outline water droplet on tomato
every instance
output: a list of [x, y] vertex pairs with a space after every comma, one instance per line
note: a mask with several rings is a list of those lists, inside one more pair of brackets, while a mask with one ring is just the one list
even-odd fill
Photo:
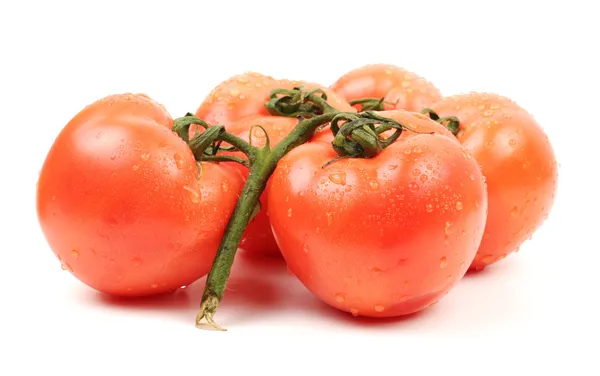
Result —
[[193, 204], [194, 203], [198, 203], [200, 200], [200, 193], [196, 190], [193, 188], [186, 185], [186, 186], [182, 187], [190, 193], [190, 198]]
[[326, 213], [327, 221], [327, 225], [330, 226], [331, 226], [332, 222], [333, 213], [332, 212], [328, 212]]
[[357, 308], [351, 308], [350, 310], [351, 314], [355, 317], [357, 317], [359, 312]]
[[292, 217], [292, 208], [289, 208], [287, 212], [287, 216], [290, 217]]
[[421, 182], [423, 182], [423, 183], [427, 181], [428, 180], [428, 176], [426, 174], [422, 174], [420, 177]]
[[509, 141], [509, 145], [511, 146], [515, 146], [517, 142], [516, 141], [515, 139], [510, 139]]
[[460, 267], [462, 269], [466, 266], [465, 262], [461, 262]]
[[495, 112], [491, 110], [487, 110], [482, 113], [483, 118], [484, 117], [489, 117], [493, 115], [494, 113]]
[[428, 170], [433, 170], [433, 165], [431, 164], [427, 164], [426, 167]]
[[142, 260], [139, 258], [134, 258], [133, 257], [132, 262], [135, 267], [138, 267], [142, 265]]
[[443, 255], [440, 259], [440, 265], [439, 263], [440, 268], [445, 268], [447, 265], [447, 258], [444, 256]]
[[229, 192], [229, 186], [226, 184], [228, 183], [222, 182], [221, 187], [222, 187], [222, 191], [226, 193], [227, 192]]
[[491, 255], [487, 255], [482, 258], [482, 262], [485, 264], [489, 264], [493, 262], [493, 256]]
[[72, 272], [72, 268], [71, 267], [67, 262], [63, 261], [61, 263], [61, 269], [67, 271]]
[[285, 201], [285, 202], [289, 202], [289, 196], [286, 196]]
[[446, 234], [444, 241], [444, 245], [447, 246], [449, 245], [449, 239], [447, 235]]
[[184, 285], [179, 288], [181, 289], [186, 289], [187, 287], [188, 286]]
[[309, 253], [309, 249], [308, 244], [305, 243], [303, 247], [304, 254], [305, 253]]
[[516, 216], [518, 212], [518, 208], [515, 206], [511, 209], [510, 214], [512, 216]]
[[181, 170], [184, 166], [185, 162], [183, 158], [180, 153], [175, 153], [173, 156], [177, 168]]
[[137, 165], [133, 165], [132, 168], [135, 172], [136, 171], [139, 169], [139, 166]]
[[415, 193], [419, 191], [419, 187], [417, 183], [412, 182], [408, 184], [408, 187], [409, 191]]
[[317, 233], [315, 234], [320, 234], [321, 230], [320, 227], [316, 227], [315, 232]]
[[369, 187], [370, 185], [371, 189], [376, 190], [379, 188], [379, 182], [376, 180], [371, 180], [369, 183]]
[[158, 284], [155, 283], [150, 286], [153, 290], [154, 289], [158, 288]]
[[474, 174], [470, 174], [470, 177], [469, 175], [470, 180], [474, 181], [475, 179], [475, 175]]
[[491, 148], [494, 144], [493, 141], [487, 141], [485, 144], [485, 145], [487, 148]]
[[398, 166], [399, 165], [388, 165], [388, 170], [395, 170]]
[[445, 224], [445, 228], [444, 230], [446, 235], [450, 235], [452, 232], [453, 231], [452, 224], [450, 221], [447, 221]]
[[343, 294], [336, 294], [335, 297], [336, 302], [339, 303], [343, 303], [345, 300], [345, 298]]
[[335, 184], [340, 185], [345, 185], [346, 183], [346, 174], [343, 172], [336, 172], [338, 173], [333, 173], [329, 175], [329, 180]]
[[456, 210], [461, 211], [463, 208], [463, 206], [462, 202], [458, 201], [456, 203]]
[[425, 208], [427, 212], [432, 212], [433, 210], [433, 205], [430, 203], [429, 203], [425, 205]]
[[422, 172], [418, 169], [414, 169], [413, 171], [413, 175], [415, 176], [419, 176], [421, 173]]
[[377, 312], [383, 312], [385, 308], [383, 305], [379, 304], [374, 306], [374, 310]]
[[411, 154], [411, 150], [409, 149], [405, 149], [404, 152], [406, 155], [410, 155]]
[[147, 161], [150, 157], [150, 153], [143, 153], [140, 157], [143, 161]]
[[77, 259], [79, 256], [79, 252], [77, 250], [73, 249], [71, 252], [72, 257], [75, 259]]

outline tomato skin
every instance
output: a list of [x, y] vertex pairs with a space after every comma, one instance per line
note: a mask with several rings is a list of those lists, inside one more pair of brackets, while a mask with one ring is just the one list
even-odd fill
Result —
[[404, 109], [409, 111], [418, 112], [443, 98], [440, 91], [430, 82], [416, 74], [396, 66], [383, 64], [370, 64], [351, 71], [340, 77], [331, 87], [334, 92], [342, 96], [349, 101], [362, 98], [385, 98], [385, 102], [394, 103], [396, 105], [386, 104], [385, 110], [398, 109]]
[[275, 237], [290, 270], [312, 292], [329, 305], [355, 315], [378, 317], [398, 316], [416, 312], [438, 301], [463, 276], [476, 253], [482, 236], [486, 218], [487, 198], [482, 174], [475, 160], [463, 150], [461, 146], [446, 129], [422, 115], [398, 110], [380, 113], [420, 132], [435, 131], [434, 135], [405, 131], [397, 141], [372, 159], [343, 159], [322, 168], [325, 163], [337, 156], [329, 143], [313, 142], [297, 147], [280, 161], [269, 183], [269, 214]]
[[203, 163], [201, 178], [197, 178], [200, 172], [189, 147], [170, 130], [172, 119], [162, 106], [142, 95], [123, 94], [109, 96], [86, 107], [69, 122], [57, 137], [47, 156], [40, 174], [37, 189], [37, 213], [42, 230], [52, 250], [62, 262], [63, 269], [71, 271], [76, 278], [95, 289], [108, 294], [124, 296], [141, 296], [163, 293], [193, 282], [208, 272], [229, 216], [244, 182], [238, 171], [225, 165]]
[[249, 72], [233, 76], [216, 86], [198, 108], [195, 115], [211, 125], [219, 124], [227, 126], [248, 116], [258, 115], [271, 116], [264, 105], [270, 98], [271, 91], [278, 88], [291, 89], [297, 86], [302, 86], [307, 90], [322, 88], [327, 94], [329, 103], [341, 111], [356, 111], [344, 99], [325, 86], [310, 82], [286, 80], [277, 80], [270, 76], [266, 76], [255, 72]]
[[557, 164], [554, 152], [547, 135], [542, 128], [531, 115], [509, 98], [490, 93], [468, 93], [448, 97], [433, 105], [432, 109], [442, 116], [457, 116], [460, 121], [460, 132], [456, 135], [459, 140], [480, 165], [487, 182], [489, 211], [486, 228], [478, 253], [471, 266], [472, 269], [482, 269], [516, 251], [541, 225], [550, 212], [554, 202], [558, 176]]

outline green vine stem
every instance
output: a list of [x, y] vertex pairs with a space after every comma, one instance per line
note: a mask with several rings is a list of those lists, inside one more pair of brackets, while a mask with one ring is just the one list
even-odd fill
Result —
[[[379, 116], [371, 112], [359, 113], [347, 113], [338, 111], [327, 103], [325, 93], [321, 90], [306, 91], [299, 87], [291, 90], [279, 89], [273, 91], [270, 99], [265, 105], [270, 113], [280, 116], [299, 117], [299, 123], [285, 138], [272, 148], [268, 144], [262, 147], [257, 147], [225, 131], [223, 125], [209, 126], [201, 120], [190, 114], [175, 120], [173, 130], [187, 142], [198, 161], [228, 161], [242, 163], [249, 166], [249, 174], [233, 212], [228, 222], [206, 281], [199, 312], [195, 319], [198, 326], [204, 318], [214, 328], [224, 330], [214, 320], [214, 316], [223, 297], [235, 255], [244, 232], [247, 226], [259, 207], [259, 199], [276, 167], [279, 160], [294, 148], [309, 141], [317, 129], [331, 122], [331, 129], [335, 136], [333, 146], [340, 157], [372, 158], [398, 138], [405, 127], [396, 121]], [[247, 154], [247, 162], [240, 158], [217, 155], [222, 141]], [[205, 128], [202, 133], [189, 140], [189, 127], [193, 123]], [[392, 129], [396, 131], [385, 139], [381, 137], [381, 133]]]
[[[458, 118], [454, 116], [450, 116], [441, 118], [435, 111], [429, 108], [426, 108], [421, 111], [421, 114], [427, 115], [433, 120], [445, 126], [449, 130], [456, 136], [460, 129], [460, 123]], [[448, 124], [443, 124], [446, 123]]]
[[361, 98], [350, 101], [349, 104], [352, 106], [358, 105], [361, 106], [360, 112], [369, 111], [381, 111], [385, 110], [385, 105], [394, 105], [397, 103], [391, 102], [386, 102], [383, 97], [381, 98]]

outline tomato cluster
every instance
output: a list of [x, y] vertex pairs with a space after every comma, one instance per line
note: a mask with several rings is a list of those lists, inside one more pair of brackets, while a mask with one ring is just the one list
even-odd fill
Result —
[[551, 144], [534, 117], [509, 98], [490, 93], [472, 93], [444, 96], [430, 81], [398, 67], [380, 64], [365, 66], [343, 75], [330, 87], [303, 81], [282, 80], [252, 72], [231, 77], [214, 88], [194, 112], [174, 120], [164, 107], [143, 94], [114, 94], [90, 104], [69, 121], [53, 143], [41, 170], [37, 190], [37, 213], [44, 235], [63, 266], [84, 283], [104, 293], [123, 296], [142, 296], [170, 292], [208, 275], [199, 318], [211, 319], [222, 297], [236, 251], [283, 257], [294, 275], [323, 302], [354, 315], [385, 317], [404, 315], [424, 309], [440, 300], [470, 269], [482, 269], [513, 252], [539, 228], [552, 209], [557, 183], [557, 165]]

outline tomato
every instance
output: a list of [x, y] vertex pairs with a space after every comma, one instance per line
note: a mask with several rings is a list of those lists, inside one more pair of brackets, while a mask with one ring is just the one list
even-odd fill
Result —
[[277, 81], [272, 77], [253, 72], [246, 72], [246, 73], [234, 76], [222, 82], [213, 89], [201, 104], [197, 110], [195, 115], [212, 125], [216, 124], [229, 125], [234, 121], [241, 119], [247, 116], [259, 114], [266, 115], [270, 115], [264, 106], [267, 101], [272, 90], [277, 88]]
[[384, 109], [404, 109], [410, 111], [418, 112], [442, 98], [440, 91], [430, 82], [419, 76], [402, 68], [391, 65], [379, 64], [370, 64], [348, 72], [338, 79], [331, 87], [334, 92], [350, 101], [362, 98], [384, 98], [385, 102], [395, 104], [386, 104]]
[[472, 269], [481, 269], [503, 258], [515, 250], [539, 228], [550, 212], [553, 206], [557, 184], [557, 164], [552, 146], [545, 132], [532, 116], [513, 101], [500, 95], [488, 93], [468, 93], [445, 98], [431, 107], [442, 117], [455, 116], [460, 120], [460, 130], [456, 137], [479, 163], [487, 182], [489, 209], [487, 223], [481, 245], [472, 265]]
[[318, 84], [302, 81], [277, 80], [272, 77], [253, 72], [249, 72], [232, 77], [216, 86], [198, 108], [195, 115], [212, 125], [219, 124], [229, 126], [234, 122], [248, 116], [257, 115], [270, 116], [264, 104], [269, 100], [272, 90], [279, 88], [288, 89], [302, 85], [307, 90], [322, 88], [327, 94], [329, 103], [341, 111], [355, 111], [345, 100], [326, 87]]
[[186, 143], [170, 130], [173, 121], [165, 109], [144, 95], [123, 94], [106, 97], [88, 106], [76, 115], [59, 134], [46, 157], [39, 178], [37, 190], [37, 213], [42, 230], [52, 250], [62, 263], [62, 267], [84, 283], [104, 293], [125, 296], [140, 296], [168, 292], [193, 282], [208, 272], [228, 219], [232, 212], [244, 180], [239, 172], [226, 164], [205, 163], [198, 165]]
[[269, 183], [268, 211], [275, 238], [290, 270], [312, 292], [327, 304], [355, 315], [379, 317], [398, 316], [418, 311], [440, 300], [466, 272], [477, 251], [485, 226], [487, 201], [485, 184], [477, 163], [461, 146], [448, 130], [423, 115], [400, 110], [380, 112], [417, 132], [405, 130], [399, 139], [371, 159], [344, 159], [325, 165], [337, 156], [330, 143], [316, 141], [296, 147], [280, 161]]

